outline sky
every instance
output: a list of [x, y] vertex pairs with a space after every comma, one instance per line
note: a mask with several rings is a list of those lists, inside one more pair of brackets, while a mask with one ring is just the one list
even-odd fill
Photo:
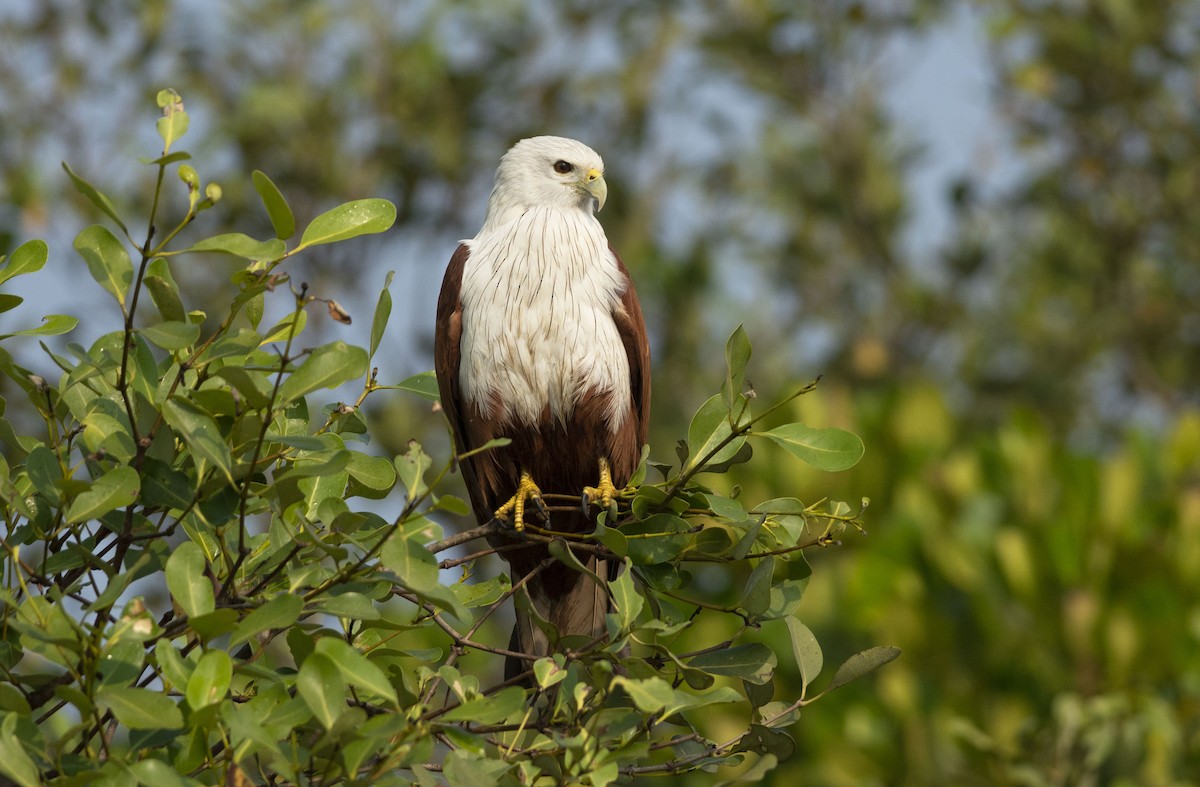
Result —
[[[885, 85], [886, 105], [897, 122], [902, 143], [913, 143], [920, 153], [908, 172], [911, 218], [903, 238], [909, 258], [921, 266], [921, 260], [932, 260], [953, 229], [953, 220], [946, 196], [950, 185], [968, 170], [984, 188], [1003, 189], [1019, 172], [1019, 161], [1005, 135], [1003, 122], [992, 103], [986, 37], [980, 12], [963, 3], [934, 26], [920, 33], [896, 33], [876, 61], [877, 72], [865, 76]], [[0, 315], [0, 333], [29, 327], [32, 314], [77, 313], [80, 293], [75, 279], [80, 269], [69, 271], [52, 265], [35, 276], [22, 277], [7, 283], [6, 290], [27, 299], [24, 308]], [[98, 134], [115, 134], [127, 119], [120, 105], [138, 100], [117, 90], [111, 96], [92, 96], [81, 109], [97, 116], [91, 122]], [[359, 304], [345, 304], [355, 314], [369, 314], [378, 290], [372, 279], [382, 280], [384, 268], [404, 266], [404, 259], [428, 257], [427, 241], [408, 247], [398, 240], [395, 256], [402, 264], [369, 271]], [[414, 319], [433, 318], [420, 304], [431, 299], [440, 280], [440, 269], [430, 279], [429, 293], [414, 287], [407, 293], [392, 292], [399, 302], [406, 298]], [[59, 157], [76, 161], [83, 151], [41, 150], [45, 178], [64, 177], [57, 165]], [[394, 319], [390, 337], [401, 344], [401, 355], [418, 356], [411, 326], [399, 326]], [[700, 147], [689, 155], [703, 155], [704, 135], [689, 134], [687, 127], [670, 130], [671, 139]], [[70, 239], [82, 224], [63, 237], [46, 237], [52, 246], [52, 260], [70, 256]], [[102, 331], [86, 322], [70, 338], [86, 345]], [[666, 212], [665, 221], [683, 228], [688, 216], [686, 210]], [[205, 120], [197, 115], [189, 139], [204, 136]], [[730, 100], [715, 84], [712, 98], [719, 103]], [[34, 342], [25, 342], [20, 351], [39, 352]], [[29, 237], [45, 237], [45, 233], [31, 227]], [[736, 294], [740, 282], [730, 281], [728, 290]], [[211, 171], [220, 171], [216, 161], [205, 165]], [[120, 191], [121, 184], [106, 184], [106, 188]], [[414, 372], [423, 359], [413, 356]], [[473, 234], [473, 227], [464, 229], [463, 236]], [[743, 279], [741, 289], [752, 286]]]

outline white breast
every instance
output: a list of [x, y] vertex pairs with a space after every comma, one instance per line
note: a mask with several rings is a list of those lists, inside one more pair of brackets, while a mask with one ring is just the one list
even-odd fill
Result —
[[629, 363], [612, 316], [626, 285], [599, 223], [591, 215], [575, 209], [533, 208], [508, 223], [487, 230], [467, 243], [470, 253], [461, 281], [462, 327], [460, 378], [465, 398], [490, 415], [489, 403], [497, 399], [505, 403], [504, 422], [535, 424], [547, 407], [556, 419], [567, 419], [584, 391], [612, 392], [610, 420], [614, 428], [631, 403]]

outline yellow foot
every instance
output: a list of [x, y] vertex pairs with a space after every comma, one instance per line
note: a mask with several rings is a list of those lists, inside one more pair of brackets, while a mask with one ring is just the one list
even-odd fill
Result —
[[535, 484], [527, 471], [522, 471], [516, 493], [505, 503], [495, 511], [494, 517], [502, 521], [508, 521], [511, 512], [512, 518], [512, 526], [517, 532], [522, 532], [524, 528], [524, 516], [526, 503], [531, 500], [536, 506], [543, 519], [549, 520], [549, 513], [542, 500], [540, 488]]
[[592, 505], [598, 503], [606, 510], [614, 508], [614, 500], [619, 490], [613, 485], [610, 466], [608, 460], [603, 457], [599, 459], [600, 479], [596, 487], [585, 487], [583, 491], [584, 511]]

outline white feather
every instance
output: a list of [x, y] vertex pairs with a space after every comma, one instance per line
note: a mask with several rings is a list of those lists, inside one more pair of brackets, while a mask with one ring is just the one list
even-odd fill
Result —
[[567, 419], [585, 391], [611, 392], [609, 422], [614, 430], [631, 403], [629, 362], [612, 316], [626, 285], [599, 221], [578, 206], [543, 205], [524, 209], [504, 224], [486, 222], [478, 237], [466, 242], [470, 249], [461, 284], [463, 330], [460, 379], [466, 399], [494, 418], [488, 404], [496, 399], [505, 403], [504, 423], [535, 424], [547, 406], [554, 419]]

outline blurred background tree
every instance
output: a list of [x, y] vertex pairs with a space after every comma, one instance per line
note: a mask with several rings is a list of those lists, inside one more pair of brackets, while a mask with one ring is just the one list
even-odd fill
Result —
[[[352, 259], [333, 251], [297, 274], [352, 308], [396, 268], [396, 325], [380, 380], [393, 381], [429, 367], [434, 294], [455, 241], [479, 225], [496, 160], [515, 139], [540, 132], [578, 136], [606, 155], [613, 195], [602, 219], [636, 278], [653, 334], [656, 382], [654, 453], [664, 455], [722, 366], [721, 341], [738, 322], [747, 324], [767, 388], [824, 373], [812, 420], [855, 428], [869, 447], [865, 463], [836, 483], [873, 499], [871, 537], [819, 556], [805, 618], [836, 657], [882, 641], [904, 647], [903, 659], [799, 723], [801, 751], [773, 777], [822, 783], [1178, 784], [1200, 769], [1200, 217], [1200, 3], [1186, 2], [984, 0], [972, 6], [929, 0], [818, 3], [430, 2], [14, 0], [0, 10], [0, 253], [31, 237], [47, 237], [61, 270], [72, 251], [60, 213], [80, 200], [57, 164], [65, 158], [90, 179], [120, 186], [122, 173], [107, 163], [153, 149], [153, 141], [122, 136], [113, 107], [141, 106], [163, 85], [177, 86], [209, 126], [191, 133], [233, 172], [262, 168], [289, 196], [301, 222], [345, 199], [383, 195], [399, 205], [397, 228]], [[947, 37], [954, 45], [939, 69], [985, 67], [976, 95], [934, 94], [944, 82], [904, 74], [904, 66]], [[440, 429], [438, 420], [399, 401], [370, 414], [385, 452]], [[803, 492], [810, 479], [791, 467], [741, 482]], [[984, 119], [921, 135], [913, 125], [933, 105], [940, 120], [973, 113]], [[226, 182], [220, 210], [241, 212], [256, 198], [248, 182]], [[212, 273], [199, 269], [177, 274], [194, 293]], [[54, 311], [53, 299], [78, 297], [69, 287], [39, 296]]]

